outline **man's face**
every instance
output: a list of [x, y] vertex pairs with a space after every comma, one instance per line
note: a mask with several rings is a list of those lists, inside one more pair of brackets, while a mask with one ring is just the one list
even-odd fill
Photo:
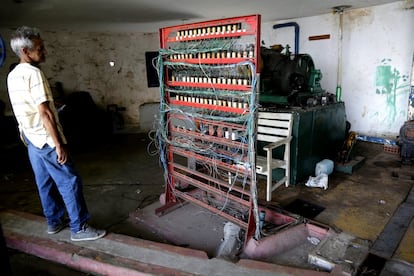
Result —
[[33, 49], [27, 50], [27, 56], [30, 60], [28, 61], [33, 64], [38, 64], [45, 61], [46, 57], [46, 50], [44, 46], [43, 40], [39, 38], [33, 38], [32, 40], [34, 47], [33, 45]]

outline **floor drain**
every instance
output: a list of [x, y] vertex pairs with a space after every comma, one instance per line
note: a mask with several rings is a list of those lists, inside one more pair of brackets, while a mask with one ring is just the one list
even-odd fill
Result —
[[384, 267], [386, 262], [386, 259], [370, 253], [358, 269], [358, 271], [357, 275], [360, 276], [375, 276], [380, 275], [380, 274]]
[[325, 208], [321, 206], [316, 205], [300, 199], [296, 199], [284, 207], [285, 210], [292, 213], [302, 216], [309, 219], [313, 219], [322, 212]]

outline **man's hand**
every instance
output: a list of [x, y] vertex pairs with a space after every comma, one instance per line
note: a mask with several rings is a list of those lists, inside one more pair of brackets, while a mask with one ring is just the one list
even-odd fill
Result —
[[57, 161], [60, 165], [64, 165], [67, 162], [68, 158], [68, 151], [66, 146], [64, 145], [60, 145], [62, 146], [56, 146], [57, 160]]

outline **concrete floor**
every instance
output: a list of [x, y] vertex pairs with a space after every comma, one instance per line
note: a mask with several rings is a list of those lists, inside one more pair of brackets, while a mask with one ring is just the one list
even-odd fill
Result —
[[[107, 229], [109, 232], [206, 251], [208, 257], [213, 257], [223, 235], [224, 220], [198, 207], [186, 205], [161, 217], [154, 216], [154, 209], [160, 206], [158, 199], [164, 188], [163, 173], [158, 161], [158, 156], [149, 154], [150, 139], [144, 134], [118, 134], [109, 142], [72, 151], [78, 168], [84, 180], [85, 195], [92, 218], [90, 224]], [[284, 208], [297, 199], [325, 208], [313, 220], [328, 226], [338, 233], [346, 233], [366, 242], [370, 247], [374, 246], [393, 216], [412, 190], [414, 179], [413, 167], [400, 164], [398, 155], [383, 152], [383, 145], [363, 142], [358, 142], [355, 149], [355, 155], [366, 157], [365, 164], [350, 175], [335, 171], [329, 178], [329, 190], [307, 187], [300, 185], [278, 188], [273, 194], [274, 203]], [[18, 146], [7, 151], [12, 154], [1, 156], [0, 208], [17, 210], [37, 215], [42, 215], [40, 204], [25, 150]], [[384, 261], [388, 261], [382, 271], [403, 271], [401, 275], [414, 271], [414, 223], [411, 219], [401, 239], [392, 239], [395, 249]], [[291, 260], [282, 254], [268, 261], [284, 265], [292, 265]], [[12, 264], [21, 268], [22, 255], [13, 251], [11, 255]], [[264, 198], [264, 186], [260, 179], [259, 188], [259, 197]], [[301, 259], [299, 251], [292, 250], [291, 254]], [[61, 275], [80, 275], [71, 271]], [[50, 264], [46, 264], [44, 270], [52, 269]], [[18, 275], [34, 275], [22, 273]], [[30, 259], [34, 257], [24, 256]]]

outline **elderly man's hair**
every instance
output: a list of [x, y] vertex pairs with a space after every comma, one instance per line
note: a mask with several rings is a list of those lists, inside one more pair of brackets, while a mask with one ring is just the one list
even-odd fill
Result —
[[23, 27], [20, 27], [12, 34], [10, 44], [13, 51], [20, 59], [22, 53], [20, 49], [24, 49], [32, 50], [34, 46], [33, 43], [32, 39], [36, 38], [40, 38], [40, 33], [38, 29], [26, 26], [21, 26]]

